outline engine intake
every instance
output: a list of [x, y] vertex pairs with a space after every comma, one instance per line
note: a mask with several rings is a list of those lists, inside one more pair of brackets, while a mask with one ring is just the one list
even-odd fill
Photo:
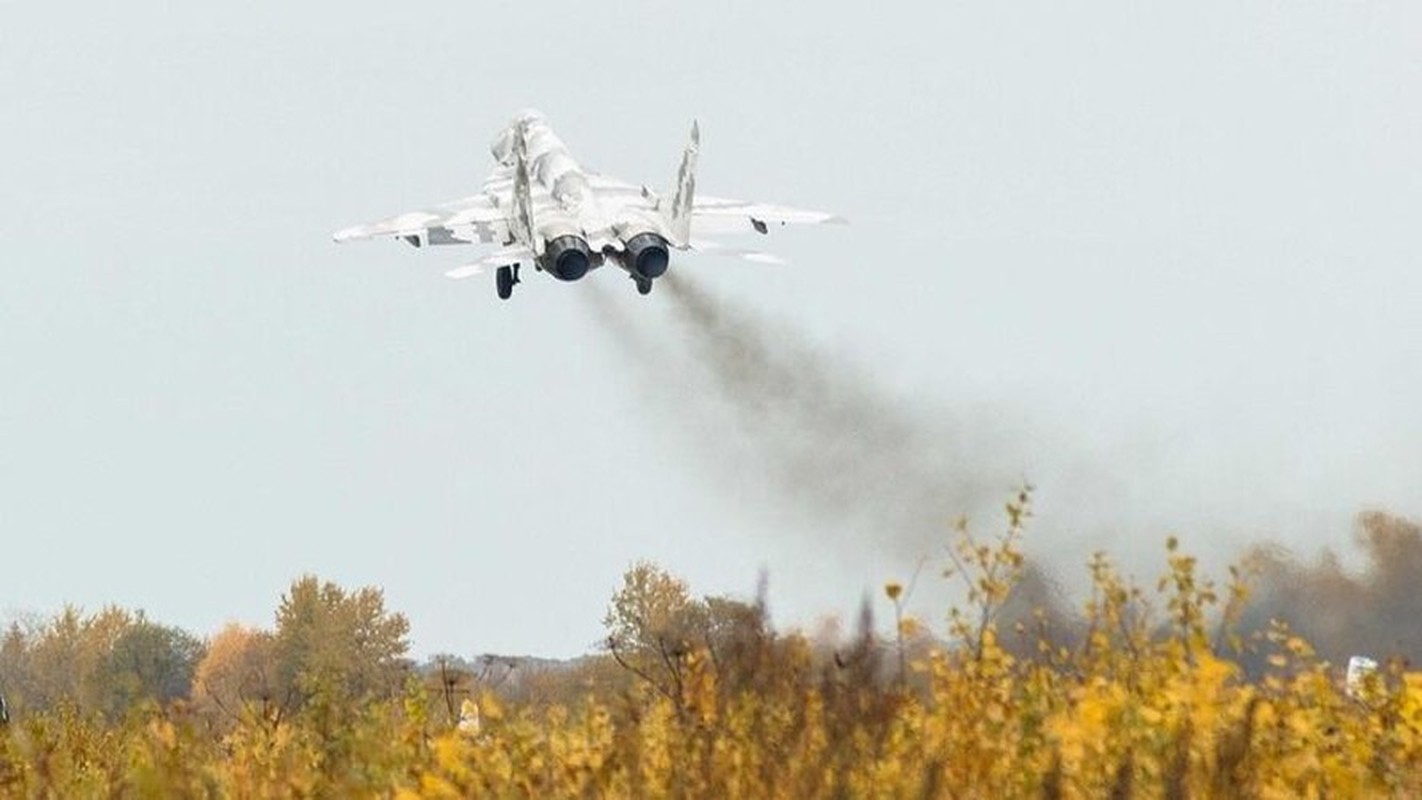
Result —
[[643, 277], [656, 278], [665, 273], [669, 264], [669, 256], [667, 242], [662, 236], [654, 233], [643, 233], [632, 237], [626, 241], [626, 262], [629, 270]]
[[548, 240], [543, 257], [544, 269], [560, 280], [567, 281], [575, 281], [583, 277], [589, 270], [591, 263], [591, 253], [587, 243], [582, 237], [574, 235], [564, 235]]

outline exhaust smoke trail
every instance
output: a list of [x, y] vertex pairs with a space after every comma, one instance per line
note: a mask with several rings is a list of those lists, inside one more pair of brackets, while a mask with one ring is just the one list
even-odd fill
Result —
[[638, 334], [635, 320], [622, 316], [611, 297], [592, 293], [597, 317], [653, 382], [673, 390], [658, 392], [676, 405], [678, 429], [694, 438], [686, 448], [695, 458], [743, 481], [751, 474], [762, 478], [765, 500], [798, 513], [828, 532], [873, 540], [874, 546], [916, 560], [938, 551], [954, 518], [996, 510], [1022, 480], [1019, 445], [999, 430], [991, 415], [931, 408], [877, 388], [874, 379], [844, 354], [819, 347], [793, 328], [744, 309], [733, 309], [683, 277], [670, 275], [657, 283], [671, 303], [689, 358], [671, 353], [667, 344]]

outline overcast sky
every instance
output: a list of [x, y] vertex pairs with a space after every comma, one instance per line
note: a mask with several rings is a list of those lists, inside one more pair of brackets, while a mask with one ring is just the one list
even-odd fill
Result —
[[[375, 583], [412, 622], [415, 652], [577, 654], [595, 646], [606, 601], [631, 561], [652, 558], [705, 593], [750, 594], [766, 569], [774, 615], [788, 626], [852, 608], [863, 592], [911, 572], [915, 560], [860, 521], [837, 527], [763, 474], [753, 446], [707, 456], [707, 443], [738, 441], [734, 421], [687, 397], [700, 358], [662, 288], [644, 299], [612, 268], [570, 286], [530, 275], [509, 304], [496, 299], [491, 278], [452, 282], [440, 274], [473, 258], [470, 249], [413, 249], [395, 242], [331, 243], [332, 230], [474, 192], [490, 166], [487, 143], [518, 107], [540, 107], [585, 165], [658, 188], [669, 183], [692, 118], [702, 123], [700, 190], [841, 212], [852, 225], [780, 232], [752, 243], [793, 260], [786, 268], [682, 256], [672, 264], [721, 304], [771, 324], [822, 364], [844, 365], [884, 407], [958, 420], [1040, 491], [1032, 551], [1074, 570], [1100, 547], [1131, 563], [1152, 564], [1168, 531], [1214, 561], [1266, 536], [1307, 552], [1348, 545], [1353, 515], [1369, 507], [1422, 516], [1422, 272], [1418, 268], [1422, 173], [1422, 7], [1410, 2], [986, 3], [248, 3], [0, 3], [0, 612], [122, 605], [205, 634], [229, 619], [268, 625], [281, 591], [305, 571], [350, 587]], [[628, 332], [659, 344], [655, 364], [617, 342]]]

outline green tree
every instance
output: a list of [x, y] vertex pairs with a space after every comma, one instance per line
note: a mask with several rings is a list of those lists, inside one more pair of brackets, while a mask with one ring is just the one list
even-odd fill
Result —
[[204, 654], [203, 643], [182, 629], [153, 623], [140, 612], [114, 639], [96, 674], [102, 709], [113, 717], [121, 717], [136, 703], [146, 700], [153, 700], [163, 704], [190, 697], [195, 669]]

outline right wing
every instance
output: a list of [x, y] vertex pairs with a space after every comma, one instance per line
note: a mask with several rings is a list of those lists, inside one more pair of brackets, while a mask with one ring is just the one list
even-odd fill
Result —
[[804, 224], [845, 224], [847, 220], [837, 215], [819, 211], [800, 209], [779, 205], [703, 196], [698, 196], [692, 211], [692, 226], [695, 233], [712, 235], [755, 232], [766, 234], [771, 225]]

